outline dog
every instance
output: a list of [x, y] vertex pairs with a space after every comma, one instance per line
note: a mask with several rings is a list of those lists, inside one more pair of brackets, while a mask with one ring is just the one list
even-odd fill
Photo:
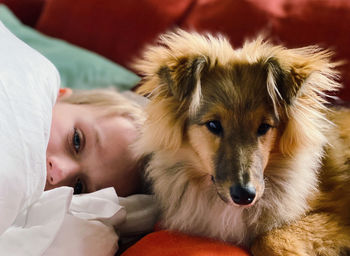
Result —
[[224, 36], [187, 32], [179, 29], [161, 36], [157, 45], [147, 47], [143, 56], [134, 66], [144, 77], [138, 92], [150, 98], [150, 102], [146, 108], [147, 119], [144, 125], [141, 137], [134, 148], [138, 154], [150, 156], [145, 175], [150, 180], [162, 212], [162, 226], [168, 229], [211, 238], [250, 248], [254, 255], [350, 255], [350, 110], [343, 108], [333, 109], [327, 104], [328, 96], [340, 88], [338, 67], [341, 63], [332, 61], [332, 51], [313, 46], [290, 49], [271, 43], [262, 36], [246, 41], [241, 48], [235, 50]]

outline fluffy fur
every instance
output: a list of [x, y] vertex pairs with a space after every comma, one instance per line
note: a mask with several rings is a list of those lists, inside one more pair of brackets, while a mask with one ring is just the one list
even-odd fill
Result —
[[[158, 46], [150, 46], [135, 67], [145, 76], [139, 91], [148, 96], [151, 100], [146, 110], [148, 117], [143, 129], [142, 137], [134, 148], [140, 154], [150, 154], [151, 158], [146, 173], [152, 184], [162, 210], [162, 223], [167, 228], [192, 234], [211, 237], [236, 244], [251, 246], [254, 255], [349, 255], [350, 238], [350, 113], [347, 109], [330, 112], [326, 105], [326, 93], [338, 90], [336, 64], [330, 60], [332, 53], [314, 46], [294, 49], [273, 45], [261, 37], [247, 42], [239, 49], [233, 49], [226, 38], [220, 36], [202, 35], [180, 30], [161, 36]], [[230, 188], [235, 184], [252, 185], [257, 192], [254, 201], [247, 205], [238, 205], [230, 197]]]

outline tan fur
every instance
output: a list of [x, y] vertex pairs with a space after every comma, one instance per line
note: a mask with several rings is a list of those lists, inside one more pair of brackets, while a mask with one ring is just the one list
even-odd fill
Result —
[[[239, 49], [233, 49], [225, 38], [178, 31], [161, 36], [159, 46], [150, 46], [136, 66], [145, 76], [140, 92], [150, 97], [151, 101], [146, 110], [148, 117], [143, 129], [143, 135], [134, 148], [140, 154], [152, 154], [146, 173], [151, 182], [163, 212], [162, 224], [167, 228], [192, 234], [211, 237], [237, 244], [252, 246], [254, 255], [338, 255], [350, 252], [350, 215], [349, 211], [350, 197], [350, 114], [348, 110], [330, 112], [326, 106], [326, 93], [338, 89], [336, 64], [330, 61], [332, 53], [314, 46], [295, 49], [288, 49], [270, 44], [261, 37], [247, 42]], [[237, 183], [252, 185], [256, 191], [256, 196], [252, 204], [245, 206], [236, 205], [230, 195], [230, 187]], [[208, 124], [215, 120], [223, 127], [220, 133], [210, 132]], [[273, 128], [262, 134], [258, 132], [265, 123]]]

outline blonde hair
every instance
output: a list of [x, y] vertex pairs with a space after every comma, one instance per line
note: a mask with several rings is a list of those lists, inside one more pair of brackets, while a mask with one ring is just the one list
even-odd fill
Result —
[[60, 102], [72, 104], [85, 105], [93, 106], [101, 110], [101, 115], [106, 116], [114, 116], [118, 115], [122, 116], [126, 116], [132, 119], [137, 128], [140, 128], [144, 122], [145, 118], [145, 114], [140, 105], [124, 96], [120, 93], [113, 89], [96, 89], [94, 90], [74, 90], [72, 94], [61, 99]]

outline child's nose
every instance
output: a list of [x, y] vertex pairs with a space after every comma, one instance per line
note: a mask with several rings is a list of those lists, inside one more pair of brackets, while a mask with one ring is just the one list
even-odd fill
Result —
[[69, 182], [69, 178], [75, 176], [78, 171], [78, 165], [71, 160], [67, 159], [48, 158], [47, 161], [47, 181], [52, 185], [58, 185], [58, 184], [62, 186], [65, 185], [70, 185]]

